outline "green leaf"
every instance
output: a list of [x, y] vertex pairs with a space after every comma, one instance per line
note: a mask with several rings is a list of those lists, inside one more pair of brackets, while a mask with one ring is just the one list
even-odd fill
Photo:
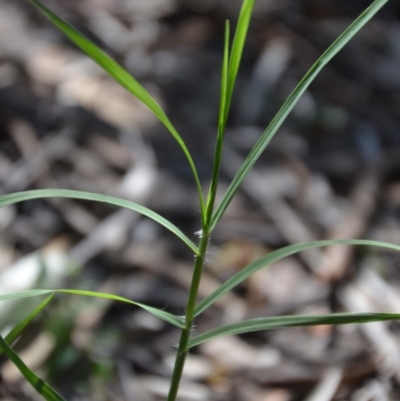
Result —
[[225, 123], [227, 118], [235, 84], [243, 53], [243, 50], [246, 39], [251, 17], [253, 10], [255, 0], [244, 0], [241, 9], [236, 29], [231, 52], [229, 63], [228, 83], [227, 94], [227, 106], [226, 108]]
[[9, 346], [5, 340], [0, 335], [0, 346], [3, 351], [12, 362], [18, 369], [21, 373], [32, 386], [45, 400], [50, 401], [65, 401], [65, 399], [61, 396], [45, 382], [41, 379], [24, 364], [24, 363], [18, 356]]
[[206, 212], [207, 216], [206, 220], [207, 228], [210, 229], [211, 222], [217, 189], [222, 155], [222, 149], [224, 136], [229, 112], [236, 80], [242, 57], [244, 45], [246, 40], [248, 30], [255, 0], [244, 0], [241, 9], [236, 29], [231, 51], [229, 55], [229, 40], [230, 32], [229, 21], [226, 21], [225, 29], [224, 56], [221, 85], [221, 95], [217, 141], [214, 158], [213, 173], [209, 192], [207, 200]]
[[222, 200], [213, 215], [211, 229], [214, 229], [216, 225], [223, 215], [230, 203], [242, 182], [284, 121], [311, 83], [323, 68], [359, 31], [389, 0], [375, 0], [372, 5], [363, 12], [335, 41], [321, 56], [306, 74], [285, 102], [246, 158], [230, 185]]
[[[20, 322], [13, 328], [5, 338], [5, 341], [10, 345], [19, 337], [22, 332], [32, 321], [50, 302], [54, 296], [54, 294], [52, 294], [47, 297], [33, 310]], [[2, 351], [0, 351], [1, 356]]]
[[226, 335], [232, 335], [245, 333], [249, 332], [282, 328], [301, 326], [332, 325], [338, 325], [358, 323], [364, 323], [380, 321], [400, 320], [400, 314], [384, 313], [336, 313], [338, 314], [318, 315], [288, 316], [264, 318], [252, 319], [220, 327], [196, 336], [191, 339], [189, 343], [189, 348], [200, 344], [213, 338]]
[[33, 297], [57, 293], [61, 293], [84, 296], [100, 298], [113, 300], [130, 304], [137, 306], [145, 310], [159, 318], [179, 328], [184, 328], [183, 320], [179, 317], [159, 309], [140, 303], [129, 300], [129, 299], [112, 294], [82, 290], [68, 289], [61, 289], [59, 290], [34, 290], [22, 291], [0, 295], [0, 301], [7, 300], [25, 298]]
[[33, 290], [19, 291], [10, 293], [2, 294], [0, 296], [0, 301], [13, 300], [15, 299], [30, 298], [38, 296], [41, 296], [54, 293], [54, 291], [52, 290], [44, 290], [41, 289], [37, 290]]
[[227, 120], [226, 115], [229, 106], [228, 105], [230, 100], [228, 92], [229, 78], [229, 50], [230, 28], [230, 24], [228, 20], [225, 23], [224, 49], [222, 70], [221, 83], [221, 94], [219, 116], [219, 133], [218, 138], [221, 143], [225, 132], [226, 120]]
[[339, 240], [327, 240], [310, 242], [291, 245], [272, 252], [250, 264], [241, 270], [224, 283], [215, 291], [200, 302], [195, 309], [195, 316], [200, 314], [217, 300], [237, 285], [262, 268], [267, 266], [286, 257], [308, 249], [342, 244], [345, 245], [358, 245], [380, 247], [400, 251], [400, 246], [378, 241], [366, 240], [341, 239]]
[[53, 291], [56, 293], [64, 293], [92, 297], [108, 299], [128, 303], [138, 306], [159, 318], [179, 328], [183, 328], [184, 326], [182, 319], [179, 317], [159, 309], [149, 306], [145, 304], [132, 301], [126, 298], [111, 294], [81, 290], [65, 289]]
[[123, 199], [111, 196], [100, 194], [79, 191], [59, 189], [44, 189], [42, 190], [34, 190], [14, 193], [0, 196], [0, 207], [3, 207], [12, 204], [33, 199], [58, 197], [59, 198], [69, 198], [93, 201], [106, 203], [129, 209], [148, 217], [160, 224], [172, 232], [187, 245], [197, 254], [199, 249], [178, 228], [160, 215], [145, 207], [133, 202]]
[[207, 213], [207, 226], [211, 219], [214, 206], [218, 183], [222, 154], [224, 136], [226, 127], [228, 100], [227, 96], [228, 80], [229, 54], [229, 44], [230, 28], [229, 21], [226, 21], [225, 28], [224, 55], [223, 59], [221, 83], [221, 91], [218, 128], [217, 138], [214, 159], [212, 177], [209, 192], [207, 199], [207, 205], [206, 209]]
[[90, 40], [72, 26], [60, 18], [46, 7], [38, 0], [28, 0], [33, 4], [61, 31], [78, 47], [87, 55], [110, 75], [116, 81], [149, 108], [160, 121], [169, 131], [182, 149], [191, 167], [197, 186], [201, 207], [203, 221], [205, 221], [205, 208], [201, 185], [195, 165], [190, 153], [185, 143], [161, 107], [143, 86], [135, 79], [121, 66]]

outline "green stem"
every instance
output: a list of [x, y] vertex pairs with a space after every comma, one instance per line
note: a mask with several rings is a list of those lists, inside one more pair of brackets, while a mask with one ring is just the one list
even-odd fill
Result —
[[209, 232], [203, 232], [199, 246], [199, 251], [195, 259], [194, 266], [194, 270], [191, 283], [185, 318], [185, 326], [182, 330], [178, 348], [167, 401], [175, 401], [176, 399], [181, 379], [185, 362], [188, 352], [188, 346], [191, 335], [191, 331], [194, 318], [194, 313], [200, 281], [204, 264], [209, 241]]

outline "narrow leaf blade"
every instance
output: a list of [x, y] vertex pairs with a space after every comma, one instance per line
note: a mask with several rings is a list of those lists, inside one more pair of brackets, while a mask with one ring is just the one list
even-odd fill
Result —
[[213, 215], [211, 229], [214, 229], [216, 225], [223, 215], [230, 203], [242, 182], [264, 150], [303, 94], [315, 78], [324, 67], [366, 24], [389, 0], [375, 0], [370, 7], [365, 10], [334, 42], [322, 55], [315, 63], [303, 78], [288, 98], [283, 105], [255, 145], [247, 157], [234, 178], [231, 183], [220, 204]]
[[198, 249], [195, 244], [186, 237], [185, 234], [174, 225], [160, 215], [145, 207], [131, 201], [115, 197], [101, 194], [78, 191], [59, 189], [44, 189], [42, 190], [34, 190], [14, 193], [0, 196], [0, 207], [3, 207], [12, 204], [33, 199], [58, 197], [59, 198], [69, 198], [100, 202], [101, 202], [129, 209], [141, 214], [152, 219], [172, 232], [179, 238], [197, 254], [198, 253]]
[[199, 195], [203, 221], [205, 218], [205, 205], [201, 185], [195, 165], [191, 155], [185, 143], [161, 107], [145, 88], [120, 65], [96, 45], [71, 25], [59, 17], [46, 7], [38, 0], [28, 0], [32, 3], [40, 10], [42, 14], [70, 39], [79, 48], [96, 63], [116, 81], [149, 108], [160, 121], [168, 130], [180, 146], [185, 155], [192, 170], [196, 183]]
[[214, 206], [218, 183], [222, 154], [223, 144], [227, 118], [228, 96], [228, 79], [229, 57], [229, 48], [230, 26], [229, 21], [226, 21], [225, 29], [224, 52], [221, 79], [221, 90], [218, 127], [217, 138], [214, 157], [212, 177], [209, 192], [207, 199], [207, 204], [206, 208], [207, 212], [207, 225], [211, 219]]
[[225, 29], [224, 50], [224, 55], [221, 85], [221, 97], [219, 115], [217, 141], [214, 159], [213, 173], [206, 207], [207, 215], [207, 225], [209, 228], [211, 221], [213, 212], [221, 162], [223, 141], [234, 89], [242, 57], [244, 45], [246, 40], [248, 30], [255, 0], [244, 0], [242, 4], [232, 46], [231, 52], [229, 52], [230, 26], [228, 21], [226, 21]]
[[230, 24], [228, 19], [225, 24], [224, 47], [223, 60], [221, 82], [221, 93], [219, 115], [219, 123], [220, 131], [219, 135], [222, 137], [225, 131], [226, 121], [226, 117], [229, 101], [230, 100], [229, 95], [228, 89], [229, 81], [229, 51], [230, 29]]
[[29, 369], [13, 350], [9, 346], [5, 340], [0, 335], [0, 346], [3, 351], [12, 362], [18, 369], [21, 373], [37, 392], [39, 394], [47, 401], [64, 401], [66, 400], [62, 397], [44, 381], [37, 376], [33, 371]]
[[239, 334], [256, 331], [267, 330], [282, 328], [301, 326], [332, 325], [339, 325], [359, 323], [364, 323], [380, 321], [385, 321], [400, 320], [400, 314], [386, 313], [335, 313], [337, 314], [319, 315], [287, 316], [253, 319], [219, 327], [194, 337], [189, 341], [189, 348], [200, 344], [213, 338], [221, 336]]
[[363, 240], [342, 239], [338, 240], [330, 240], [316, 241], [291, 245], [272, 252], [250, 264], [241, 270], [224, 283], [215, 291], [200, 302], [195, 309], [195, 317], [201, 313], [221, 297], [250, 276], [262, 268], [267, 266], [286, 257], [308, 249], [342, 244], [345, 245], [356, 245], [380, 247], [400, 251], [400, 246], [383, 242], [368, 240]]
[[164, 113], [160, 106], [142, 85], [135, 79], [121, 66], [90, 40], [65, 21], [59, 17], [37, 0], [30, 0], [42, 13], [45, 16], [78, 47], [101, 67], [119, 83], [136, 97], [143, 103], [163, 122], [164, 117]]
[[179, 328], [183, 328], [183, 320], [179, 317], [172, 314], [145, 304], [136, 302], [129, 299], [112, 294], [82, 290], [68, 289], [61, 289], [59, 290], [34, 290], [22, 291], [5, 294], [0, 295], [0, 301], [7, 300], [25, 298], [40, 296], [57, 293], [60, 293], [76, 295], [93, 297], [113, 300], [126, 303], [137, 306], [145, 310], [159, 318]]
[[231, 52], [229, 63], [228, 83], [227, 94], [227, 108], [226, 113], [228, 113], [231, 100], [236, 80], [242, 57], [244, 45], [245, 43], [255, 0], [244, 0], [241, 8], [233, 42]]
[[[5, 341], [10, 345], [19, 337], [22, 332], [36, 317], [46, 306], [50, 303], [54, 296], [53, 293], [47, 297], [35, 308], [20, 322], [13, 328], [5, 338]], [[0, 351], [1, 356], [2, 351]]]
[[18, 299], [29, 298], [46, 295], [53, 293], [55, 291], [49, 290], [37, 289], [39, 290], [33, 290], [19, 291], [10, 293], [2, 294], [0, 296], [0, 301], [4, 301]]
[[138, 306], [159, 318], [179, 328], [183, 328], [183, 322], [181, 318], [172, 314], [156, 308], [149, 306], [145, 304], [133, 301], [126, 298], [122, 297], [112, 294], [97, 292], [81, 290], [67, 289], [63, 289], [59, 290], [55, 290], [54, 293], [63, 293], [84, 296], [107, 299], [127, 303]]
[[244, 46], [255, 0], [244, 0], [241, 8], [232, 46], [231, 53], [229, 50], [230, 28], [229, 21], [226, 21], [225, 27], [224, 48], [224, 52], [221, 85], [221, 96], [219, 114], [217, 139], [214, 157], [213, 173], [206, 206], [206, 214], [207, 228], [211, 225], [213, 213], [221, 163], [223, 146], [223, 141], [234, 89], [241, 61]]

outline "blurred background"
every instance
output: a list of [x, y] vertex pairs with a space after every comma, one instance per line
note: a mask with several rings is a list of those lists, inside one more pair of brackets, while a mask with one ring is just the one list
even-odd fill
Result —
[[[400, 244], [400, 20], [400, 4], [392, 0], [325, 69], [307, 91], [246, 180], [214, 234], [199, 294], [202, 298], [247, 264], [275, 249], [292, 243], [332, 238], [366, 238]], [[104, 193], [129, 199], [151, 208], [176, 224], [193, 240], [199, 227], [199, 209], [191, 172], [178, 145], [149, 111], [75, 48], [25, 0], [0, 0], [0, 190], [2, 194], [38, 188], [63, 188]], [[0, 209], [0, 293], [33, 288], [76, 288], [110, 292], [183, 315], [192, 269], [193, 256], [179, 240], [152, 221], [130, 212], [99, 204], [63, 199], [34, 200]], [[217, 339], [196, 348], [188, 359], [180, 400], [285, 401], [383, 401], [400, 399], [400, 326], [396, 323], [377, 323], [361, 326], [295, 328]], [[127, 68], [162, 104], [194, 156], [204, 188], [209, 185], [218, 110], [224, 19], [236, 22], [241, 0], [48, 0], [44, 3], [80, 30]], [[24, 334], [16, 348], [26, 363], [70, 401], [149, 401], [166, 399], [179, 331], [132, 306], [77, 297], [59, 296]], [[229, 120], [219, 191], [221, 195], [254, 143], [312, 63], [371, 1], [367, 0], [257, 0]], [[204, 313], [197, 321], [196, 332], [243, 319], [284, 314], [376, 311], [399, 312], [400, 295], [399, 255], [388, 251], [340, 246], [304, 252], [263, 269]], [[0, 400], [40, 400], [5, 358], [1, 359]], [[23, 303], [2, 303], [0, 327], [4, 333], [35, 304], [33, 300]]]

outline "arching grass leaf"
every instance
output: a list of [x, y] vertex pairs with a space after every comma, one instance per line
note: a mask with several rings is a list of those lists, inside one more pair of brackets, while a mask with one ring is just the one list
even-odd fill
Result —
[[212, 217], [218, 183], [221, 163], [224, 135], [226, 126], [226, 118], [228, 103], [228, 78], [229, 56], [229, 46], [230, 26], [229, 21], [226, 21], [225, 28], [224, 54], [223, 59], [221, 83], [221, 92], [217, 138], [214, 157], [212, 177], [209, 192], [207, 199], [206, 212], [207, 210], [207, 224]]
[[221, 85], [221, 98], [219, 114], [218, 131], [217, 140], [214, 158], [213, 173], [206, 207], [207, 215], [207, 225], [210, 227], [217, 188], [222, 155], [222, 148], [225, 131], [233, 93], [242, 57], [244, 45], [246, 40], [248, 30], [255, 0], [244, 0], [241, 9], [233, 41], [231, 52], [229, 52], [229, 41], [230, 31], [229, 22], [227, 21], [225, 27], [224, 56]]
[[95, 44], [72, 26], [60, 18], [50, 10], [37, 0], [28, 0], [33, 4], [61, 31], [78, 47], [122, 86], [149, 108], [160, 121], [169, 131], [182, 149], [191, 167], [198, 189], [203, 221], [205, 220], [205, 205], [200, 182], [194, 162], [188, 149], [185, 143], [161, 107], [143, 86], [134, 78], [121, 66]]
[[285, 316], [279, 317], [261, 318], [248, 320], [228, 325], [217, 328], [196, 336], [191, 339], [189, 343], [189, 348], [200, 344], [219, 336], [240, 334], [249, 332], [299, 326], [334, 325], [338, 325], [358, 323], [364, 323], [380, 321], [400, 320], [400, 314], [384, 313], [337, 313], [335, 314], [321, 315]]
[[316, 241], [291, 245], [277, 250], [270, 253], [245, 267], [220, 286], [220, 287], [198, 304], [195, 309], [195, 316], [200, 314], [217, 300], [237, 285], [262, 268], [286, 257], [307, 249], [308, 249], [340, 244], [347, 245], [358, 245], [380, 247], [400, 251], [400, 246], [378, 241], [366, 240], [347, 240], [344, 239], [340, 240], [330, 240]]
[[334, 42], [321, 56], [306, 74], [285, 102], [253, 148], [247, 157], [232, 181], [220, 204], [214, 213], [212, 221], [211, 230], [215, 228], [216, 225], [223, 215], [245, 177], [251, 169], [284, 121], [311, 83], [323, 68], [358, 32], [389, 0], [375, 0], [370, 7], [365, 10]]
[[145, 207], [131, 201], [111, 196], [100, 194], [79, 191], [60, 189], [44, 189], [42, 190], [34, 190], [14, 193], [0, 196], [0, 207], [3, 207], [12, 204], [33, 199], [48, 198], [70, 198], [107, 203], [124, 208], [129, 209], [148, 217], [160, 224], [172, 232], [191, 248], [196, 255], [198, 253], [198, 249], [195, 244], [186, 237], [185, 234], [174, 225], [160, 215]]
[[253, 11], [255, 0], [244, 0], [241, 8], [230, 55], [227, 88], [227, 104], [225, 112], [225, 124], [232, 97], [242, 57], [244, 45], [246, 40], [248, 30], [252, 13]]
[[226, 21], [225, 24], [224, 47], [221, 80], [221, 94], [220, 99], [219, 120], [218, 118], [219, 126], [219, 132], [218, 138], [222, 143], [223, 136], [225, 131], [226, 121], [226, 115], [228, 111], [229, 105], [229, 94], [228, 90], [229, 82], [229, 58], [230, 54], [229, 51], [230, 29], [230, 25], [229, 21]]
[[145, 304], [132, 301], [126, 298], [111, 294], [81, 290], [65, 289], [53, 291], [56, 293], [62, 293], [92, 297], [108, 299], [132, 304], [138, 306], [161, 319], [179, 328], [183, 328], [183, 322], [181, 318], [172, 314], [156, 308], [149, 306]]
[[117, 295], [105, 293], [81, 290], [69, 289], [60, 289], [58, 290], [34, 290], [22, 291], [5, 294], [0, 295], [0, 301], [7, 300], [40, 296], [51, 294], [60, 293], [84, 296], [107, 299], [131, 304], [139, 307], [145, 310], [163, 320], [179, 328], [183, 328], [183, 320], [179, 317], [165, 311], [147, 305], [142, 303], [135, 302], [126, 298]]
[[32, 290], [20, 291], [3, 294], [0, 295], [0, 301], [4, 301], [17, 299], [30, 298], [54, 293], [54, 291], [52, 290], [45, 290], [39, 289], [37, 290]]
[[[26, 317], [13, 328], [5, 338], [5, 341], [10, 345], [19, 337], [22, 332], [35, 318], [50, 302], [54, 296], [54, 294], [51, 294], [42, 301], [40, 302], [38, 306], [31, 311]], [[0, 356], [2, 352], [0, 349]]]
[[10, 347], [4, 339], [0, 335], [0, 347], [7, 356], [18, 369], [21, 373], [37, 392], [39, 394], [47, 401], [64, 401], [66, 400], [62, 397], [44, 381], [37, 376], [33, 371], [29, 369], [13, 350]]

